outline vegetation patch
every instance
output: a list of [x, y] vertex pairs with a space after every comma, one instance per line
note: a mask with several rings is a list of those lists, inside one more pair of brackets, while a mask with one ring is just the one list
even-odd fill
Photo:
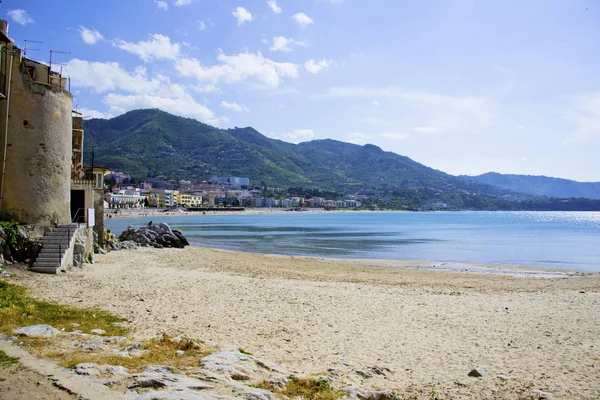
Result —
[[0, 350], [0, 367], [6, 367], [11, 365], [16, 364], [19, 362], [19, 358], [13, 357], [8, 356], [4, 351]]
[[79, 324], [78, 329], [84, 332], [97, 328], [105, 330], [107, 335], [113, 335], [122, 336], [128, 334], [128, 329], [116, 324], [125, 320], [102, 310], [94, 309], [81, 309], [56, 303], [39, 300], [28, 295], [24, 287], [12, 284], [2, 279], [0, 283], [0, 332], [11, 333], [13, 329], [21, 327], [39, 324], [47, 324], [59, 329], [68, 331], [73, 329], [73, 323]]
[[281, 395], [287, 398], [293, 399], [328, 400], [336, 400], [345, 396], [345, 393], [334, 389], [325, 379], [303, 378], [292, 376], [285, 387], [286, 388], [280, 389], [274, 388], [271, 384], [264, 382], [257, 386]]
[[175, 338], [163, 333], [161, 337], [143, 341], [141, 347], [135, 351], [131, 357], [126, 357], [118, 355], [120, 349], [125, 346], [124, 344], [109, 346], [104, 350], [96, 352], [85, 352], [77, 345], [90, 338], [84, 338], [77, 340], [68, 336], [61, 336], [50, 338], [23, 338], [23, 346], [30, 352], [38, 357], [50, 360], [66, 368], [73, 369], [77, 364], [93, 362], [102, 365], [113, 365], [125, 367], [132, 373], [142, 372], [149, 365], [167, 365], [177, 368], [183, 373], [195, 371], [198, 367], [198, 360], [214, 351], [210, 348], [203, 346], [196, 340]]
[[19, 229], [19, 224], [16, 222], [0, 221], [0, 226], [4, 232], [7, 238], [6, 241], [12, 249], [16, 249], [18, 246], [21, 237]]

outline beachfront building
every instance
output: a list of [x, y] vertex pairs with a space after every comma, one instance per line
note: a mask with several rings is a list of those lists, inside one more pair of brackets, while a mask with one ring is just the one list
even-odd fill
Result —
[[130, 188], [123, 190], [119, 190], [109, 193], [105, 194], [104, 199], [109, 205], [109, 208], [127, 209], [132, 208], [136, 208], [140, 209], [145, 207], [145, 202], [146, 196], [140, 193], [139, 189], [130, 187]]
[[211, 182], [216, 183], [223, 183], [236, 186], [249, 186], [250, 182], [249, 183], [249, 178], [243, 177], [221, 177], [215, 176], [211, 178]]
[[184, 206], [185, 207], [201, 207], [203, 204], [203, 194], [201, 193], [182, 193], [179, 195], [180, 201], [180, 205]]
[[1, 172], [3, 178], [0, 182], [0, 219], [27, 224], [50, 225], [54, 223], [71, 223], [70, 194], [71, 190], [72, 142], [72, 95], [67, 89], [67, 78], [52, 70], [50, 66], [24, 57], [21, 51], [8, 36], [8, 23], [0, 19], [0, 96], [0, 142]]
[[317, 197], [313, 197], [307, 201], [310, 207], [322, 207], [326, 200], [323, 198]]

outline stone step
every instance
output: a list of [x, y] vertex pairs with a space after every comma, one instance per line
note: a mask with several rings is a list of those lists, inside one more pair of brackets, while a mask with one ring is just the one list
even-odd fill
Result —
[[[60, 245], [57, 243], [53, 243], [49, 242], [47, 243], [43, 243], [43, 247], [42, 252], [44, 249], [49, 250], [58, 250]], [[66, 246], [61, 246], [64, 247]]]
[[73, 236], [75, 233], [75, 231], [73, 231], [69, 232], [65, 230], [66, 231], [52, 231], [45, 234], [44, 237], [56, 237], [61, 236], [59, 237]]
[[33, 265], [46, 264], [51, 264], [53, 265], [60, 264], [60, 261], [62, 261], [62, 257], [38, 257], [33, 264]]
[[63, 242], [63, 238], [65, 244], [69, 242], [71, 238], [59, 236], [45, 236], [41, 238], [40, 238], [39, 242], [44, 243], [55, 243], [57, 244]]
[[60, 264], [57, 259], [53, 261], [36, 261], [33, 265], [33, 267], [50, 267], [59, 268], [60, 266]]
[[43, 273], [56, 274], [60, 267], [56, 266], [39, 266], [33, 265], [35, 266], [31, 267], [31, 271], [36, 272]]

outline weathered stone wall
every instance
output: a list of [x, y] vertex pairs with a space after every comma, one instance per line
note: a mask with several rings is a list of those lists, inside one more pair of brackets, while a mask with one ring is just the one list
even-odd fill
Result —
[[[66, 223], [70, 222], [70, 184], [72, 157], [72, 122], [71, 118], [72, 104], [72, 97], [69, 92], [58, 87], [34, 82], [16, 54], [14, 58], [10, 105], [9, 126], [4, 194], [0, 219], [17, 221], [21, 223], [36, 224]], [[1, 100], [0, 105], [0, 127], [5, 127], [6, 109], [6, 100]], [[4, 143], [4, 129], [0, 129], [0, 143]], [[4, 150], [0, 145], [0, 158]]]

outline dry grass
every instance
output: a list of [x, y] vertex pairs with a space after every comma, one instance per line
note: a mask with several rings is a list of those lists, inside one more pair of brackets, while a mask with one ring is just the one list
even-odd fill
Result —
[[[23, 338], [22, 346], [40, 358], [49, 359], [64, 367], [71, 369], [80, 363], [92, 362], [100, 364], [123, 366], [133, 373], [141, 372], [148, 365], [167, 365], [177, 368], [183, 373], [195, 371], [198, 367], [198, 360], [213, 352], [210, 348], [203, 346], [200, 342], [189, 339], [175, 339], [163, 333], [161, 337], [143, 341], [142, 346], [139, 350], [144, 351], [140, 356], [124, 357], [118, 355], [118, 349], [124, 345], [116, 345], [99, 352], [83, 352], [77, 345], [82, 341], [66, 336], [61, 336], [50, 338]], [[176, 353], [180, 350], [184, 352], [181, 356]]]
[[258, 386], [258, 387], [269, 390], [286, 398], [295, 399], [326, 400], [336, 400], [342, 398], [346, 393], [333, 389], [327, 381], [323, 379], [305, 378], [300, 378], [292, 376], [284, 389], [277, 389], [265, 382]]

